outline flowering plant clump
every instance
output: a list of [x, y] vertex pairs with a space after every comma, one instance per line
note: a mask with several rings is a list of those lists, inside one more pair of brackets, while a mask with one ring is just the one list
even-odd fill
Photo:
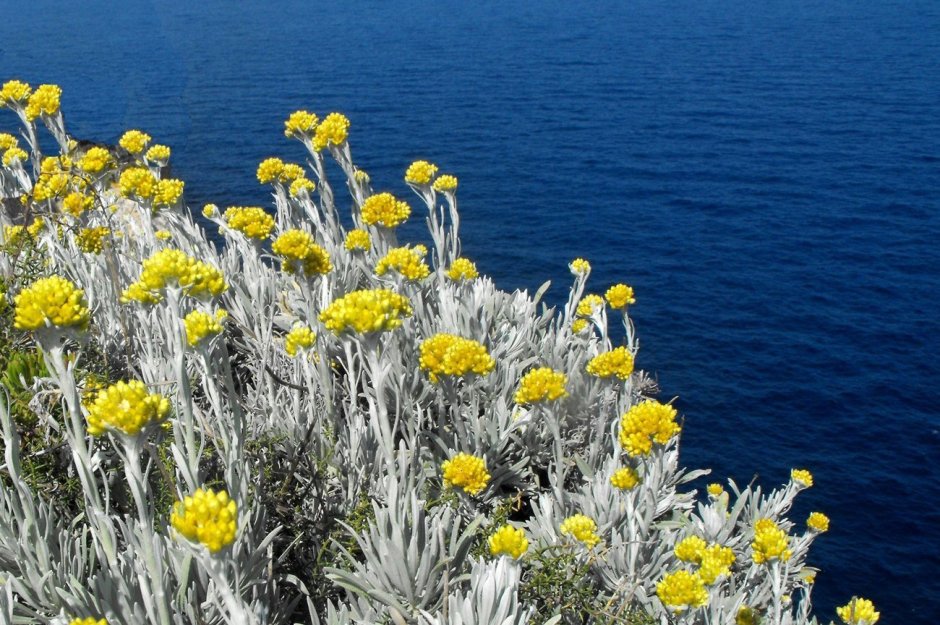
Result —
[[[395, 622], [412, 625], [629, 623], [816, 625], [810, 609], [816, 572], [809, 549], [829, 528], [829, 517], [814, 511], [799, 534], [787, 514], [814, 478], [807, 469], [795, 469], [787, 482], [771, 488], [719, 479], [698, 490], [692, 486], [708, 471], [689, 471], [679, 463], [679, 408], [654, 399], [655, 382], [634, 364], [639, 348], [629, 313], [635, 294], [623, 283], [590, 295], [591, 263], [577, 258], [565, 307], [543, 307], [542, 293], [504, 292], [461, 254], [455, 178], [428, 161], [413, 162], [403, 174], [429, 227], [427, 249], [394, 229], [411, 217], [411, 204], [386, 192], [374, 193], [370, 177], [353, 162], [349, 118], [296, 110], [282, 124], [310, 169], [276, 155], [260, 163], [254, 175], [272, 188], [272, 207], [206, 207], [196, 217], [185, 204], [184, 182], [164, 176], [171, 150], [137, 129], [126, 132], [115, 147], [78, 141], [66, 131], [61, 90], [13, 80], [0, 85], [0, 108], [22, 124], [21, 136], [0, 131], [0, 233], [0, 339], [0, 434], [5, 480], [0, 496], [0, 620], [18, 623], [117, 623], [295, 625]], [[880, 618], [871, 601], [855, 598], [837, 612], [846, 625], [871, 625]]]

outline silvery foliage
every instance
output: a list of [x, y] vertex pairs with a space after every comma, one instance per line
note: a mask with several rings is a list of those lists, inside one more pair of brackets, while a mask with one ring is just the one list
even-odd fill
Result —
[[[349, 225], [364, 227], [358, 210], [373, 190], [367, 178], [357, 177], [348, 143], [319, 152], [304, 138], [318, 191], [293, 198], [282, 184], [273, 185], [277, 233], [293, 227], [307, 230], [329, 252], [335, 268], [327, 277], [307, 278], [282, 272], [266, 247], [231, 229], [220, 214], [209, 217], [226, 241], [218, 250], [186, 209], [154, 211], [147, 201], [119, 197], [110, 174], [87, 180], [97, 208], [76, 219], [60, 213], [53, 200], [31, 208], [63, 226], [46, 228], [37, 241], [52, 271], [80, 284], [93, 311], [93, 329], [84, 337], [36, 333], [51, 375], [34, 383], [42, 429], [62, 434], [83, 494], [83, 510], [74, 518], [64, 518], [43, 493], [32, 492], [22, 476], [19, 440], [4, 402], [0, 402], [6, 487], [0, 493], [0, 623], [63, 623], [75, 616], [106, 616], [110, 623], [290, 623], [306, 610], [303, 623], [519, 624], [530, 621], [534, 607], [521, 604], [518, 592], [527, 561], [471, 559], [472, 542], [494, 530], [487, 516], [497, 502], [513, 497], [528, 500], [532, 514], [522, 524], [535, 550], [572, 549], [589, 567], [589, 580], [601, 601], [614, 611], [642, 609], [665, 623], [731, 623], [741, 606], [755, 607], [776, 623], [812, 624], [805, 560], [813, 533], [793, 537], [789, 562], [752, 565], [753, 522], [772, 517], [789, 531], [794, 525], [784, 518], [799, 490], [794, 483], [773, 492], [730, 484], [731, 493], [705, 501], [686, 485], [702, 473], [679, 467], [677, 439], [642, 458], [629, 459], [616, 442], [620, 416], [656, 386], [642, 371], [624, 382], [599, 379], [585, 373], [587, 360], [613, 347], [606, 310], [590, 316], [591, 331], [573, 334], [576, 307], [586, 290], [589, 272], [575, 276], [566, 304], [556, 312], [540, 302], [548, 283], [535, 294], [500, 291], [486, 276], [456, 284], [443, 273], [460, 253], [456, 195], [413, 186], [427, 209], [433, 273], [420, 284], [372, 271], [378, 259], [399, 242], [393, 229], [371, 228], [373, 249], [348, 253], [342, 244]], [[104, 443], [86, 435], [78, 369], [89, 341], [108, 359], [109, 369], [140, 379], [172, 400], [170, 429], [154, 428], [138, 438], [109, 434]], [[210, 473], [232, 494], [240, 510], [236, 544], [214, 556], [168, 529], [168, 510], [156, 507], [151, 483], [165, 478], [181, 497], [203, 485]], [[354, 539], [355, 551], [325, 534], [305, 537], [334, 564], [324, 572], [346, 595], [341, 602], [315, 605], [303, 580], [277, 572], [296, 541], [278, 539], [290, 527], [270, 527], [268, 502], [296, 491], [305, 495], [293, 512], [310, 528], [334, 521]], [[119, 303], [121, 291], [139, 277], [142, 260], [169, 245], [223, 270], [230, 288], [214, 301], [196, 301], [174, 288], [155, 306]], [[707, 607], [675, 614], [659, 603], [655, 583], [684, 565], [672, 553], [677, 542], [691, 533], [732, 548], [737, 558], [730, 574], [712, 586]], [[331, 335], [317, 317], [332, 300], [357, 288], [391, 287], [409, 298], [416, 313], [400, 328], [377, 336]], [[491, 374], [432, 384], [419, 369], [417, 345], [439, 331], [483, 341], [498, 365]], [[482, 493], [472, 498], [458, 491], [455, 504], [429, 501], [441, 489], [439, 464], [457, 451], [483, 456], [493, 479]], [[550, 405], [518, 406], [512, 399], [521, 375], [534, 366], [547, 366], [567, 372], [569, 396]], [[180, 318], [196, 309], [228, 311], [225, 334], [189, 348]], [[559, 531], [564, 518], [579, 512], [596, 519], [601, 543], [591, 551]], [[298, 321], [318, 331], [316, 345], [296, 359], [285, 354], [282, 336]], [[78, 228], [101, 225], [114, 229], [103, 254], [82, 254], [74, 242]], [[340, 216], [325, 162], [329, 156], [340, 166], [352, 203], [351, 221]], [[3, 197], [23, 196], [34, 183], [24, 166], [3, 171]], [[629, 464], [642, 476], [640, 485], [626, 493], [611, 486], [610, 474]], [[77, 157], [60, 115], [44, 121], [64, 152]], [[371, 499], [371, 514], [363, 530], [343, 523], [364, 498]], [[35, 125], [23, 120], [35, 178], [41, 159]], [[639, 348], [632, 323], [624, 312], [625, 345], [634, 355]], [[287, 468], [282, 482], [267, 482], [261, 466]], [[3, 278], [14, 279], [14, 264], [3, 254]], [[169, 476], [157, 450], [168, 448], [172, 463]], [[556, 614], [548, 622], [574, 622], [578, 615]], [[6, 211], [0, 218], [7, 224], [22, 216]], [[169, 243], [155, 237], [157, 228], [170, 232]], [[115, 505], [135, 512], [117, 515]], [[62, 409], [47, 409], [51, 397]]]

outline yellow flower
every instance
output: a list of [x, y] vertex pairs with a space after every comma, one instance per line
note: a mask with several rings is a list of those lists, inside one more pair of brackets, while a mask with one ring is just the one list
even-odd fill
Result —
[[129, 130], [123, 134], [119, 141], [119, 145], [128, 152], [135, 155], [141, 153], [151, 141], [151, 136], [139, 130]]
[[495, 366], [495, 362], [488, 352], [485, 346], [474, 340], [451, 334], [441, 333], [432, 336], [421, 343], [419, 361], [420, 369], [428, 372], [431, 383], [437, 383], [442, 375], [456, 377], [473, 373], [479, 375], [485, 375], [491, 372]]
[[301, 165], [294, 163], [284, 163], [282, 168], [278, 176], [278, 181], [285, 183], [289, 183], [297, 179], [304, 177], [305, 171]]
[[485, 488], [490, 479], [490, 475], [487, 471], [484, 459], [467, 453], [459, 453], [451, 459], [443, 462], [441, 466], [444, 484], [449, 488], [459, 488], [469, 495], [477, 495]]
[[24, 150], [16, 146], [6, 149], [3, 154], [2, 162], [5, 167], [12, 167], [15, 161], [21, 163], [25, 163], [28, 159], [28, 153]]
[[168, 146], [160, 144], [155, 144], [148, 149], [144, 157], [149, 161], [152, 161], [160, 163], [166, 163], [169, 159], [171, 155], [171, 150]]
[[4, 245], [7, 245], [17, 247], [25, 243], [30, 237], [29, 233], [23, 225], [14, 225], [12, 226], [4, 226], [3, 232], [4, 234]]
[[104, 618], [98, 619], [91, 617], [85, 618], [75, 618], [70, 621], [68, 625], [108, 625], [108, 621]]
[[70, 281], [57, 275], [39, 279], [21, 291], [15, 298], [14, 328], [21, 330], [36, 331], [51, 326], [62, 328], [76, 328], [80, 330], [86, 329], [90, 320], [90, 312], [86, 304], [83, 291]]
[[10, 80], [3, 84], [0, 90], [0, 107], [16, 104], [21, 104], [25, 102], [29, 99], [31, 92], [29, 84], [16, 80]]
[[828, 531], [830, 522], [830, 519], [824, 514], [820, 512], [812, 512], [807, 519], [807, 526], [814, 531], [821, 533]]
[[157, 184], [153, 200], [155, 206], [162, 207], [166, 207], [174, 205], [182, 195], [184, 189], [185, 183], [182, 181], [174, 179], [161, 179]]
[[41, 217], [34, 220], [32, 224], [27, 227], [27, 231], [32, 238], [37, 238], [45, 227], [45, 220]]
[[347, 251], [354, 251], [356, 250], [367, 251], [371, 249], [371, 239], [369, 234], [367, 231], [359, 229], [354, 229], [349, 231], [344, 242], [344, 246]]
[[707, 585], [713, 584], [720, 578], [731, 574], [730, 566], [735, 562], [735, 556], [732, 549], [716, 544], [706, 548], [703, 552], [700, 561], [700, 568], [698, 573], [702, 580]]
[[354, 178], [358, 183], [362, 184], [366, 184], [370, 182], [370, 177], [366, 171], [360, 169], [356, 169], [354, 173]]
[[559, 527], [562, 534], [571, 536], [582, 543], [589, 548], [593, 548], [601, 539], [596, 533], [597, 527], [596, 523], [592, 518], [580, 513], [566, 518]]
[[427, 185], [438, 170], [437, 166], [427, 161], [419, 160], [412, 163], [408, 168], [405, 174], [405, 181], [412, 184], [419, 185]]
[[676, 557], [685, 562], [700, 563], [707, 547], [706, 541], [696, 535], [691, 535], [680, 541], [676, 546], [674, 552]]
[[724, 488], [720, 484], [716, 483], [711, 483], [707, 485], [707, 492], [710, 497], [717, 498], [724, 494]]
[[753, 608], [746, 606], [742, 606], [738, 611], [735, 618], [735, 625], [758, 625], [759, 621], [758, 614]]
[[599, 296], [595, 294], [588, 294], [579, 303], [576, 310], [577, 314], [584, 317], [588, 317], [598, 312], [604, 308], [605, 304], [603, 299]]
[[390, 271], [394, 271], [409, 280], [416, 281], [427, 277], [431, 271], [428, 266], [422, 259], [421, 249], [416, 248], [401, 247], [390, 249], [384, 257], [379, 260], [375, 268], [375, 273], [381, 277]]
[[610, 479], [612, 485], [621, 490], [631, 490], [637, 486], [641, 481], [638, 472], [633, 467], [623, 467], [614, 472]]
[[516, 559], [522, 557], [528, 548], [528, 541], [524, 531], [507, 524], [502, 526], [493, 533], [489, 538], [488, 542], [491, 555], [495, 556], [506, 555]]
[[548, 367], [541, 367], [529, 371], [521, 379], [514, 397], [515, 402], [521, 404], [529, 404], [546, 401], [554, 401], [568, 395], [566, 388], [567, 376], [562, 372], [556, 371]]
[[76, 245], [82, 252], [95, 255], [99, 254], [103, 251], [105, 239], [110, 232], [110, 228], [101, 226], [103, 227], [83, 228], [75, 236]]
[[62, 89], [56, 85], [43, 84], [39, 86], [29, 97], [25, 112], [27, 119], [31, 121], [42, 115], [45, 116], [52, 116], [59, 112], [60, 108], [60, 100]]
[[401, 326], [405, 317], [412, 317], [413, 310], [408, 299], [388, 289], [357, 290], [333, 301], [319, 316], [320, 321], [330, 330], [336, 334], [346, 331], [351, 331], [362, 334], [392, 330]]
[[657, 595], [664, 606], [671, 609], [676, 613], [680, 613], [690, 608], [695, 608], [703, 606], [708, 602], [708, 593], [702, 580], [698, 575], [685, 570], [680, 570], [666, 575], [657, 585]]
[[573, 321], [571, 326], [573, 334], [579, 334], [587, 328], [589, 323], [586, 319], [578, 318]]
[[264, 240], [269, 237], [275, 225], [275, 219], [262, 208], [258, 207], [228, 207], [224, 214], [227, 225], [232, 229], [240, 232], [250, 239]]
[[305, 177], [301, 176], [293, 180], [290, 185], [289, 192], [292, 197], [299, 197], [302, 193], [311, 194], [316, 188], [315, 183]]
[[810, 471], [803, 469], [793, 469], [791, 472], [791, 478], [799, 487], [808, 488], [813, 486], [813, 477]]
[[216, 268], [195, 259], [176, 249], [161, 249], [143, 262], [141, 275], [138, 281], [125, 290], [121, 298], [121, 302], [137, 301], [143, 303], [155, 303], [161, 300], [160, 292], [167, 288], [180, 287], [188, 296], [203, 298], [218, 295], [228, 288], [223, 276]]
[[155, 238], [161, 241], [166, 241], [172, 238], [172, 234], [166, 230], [156, 230], [154, 233]]
[[99, 173], [112, 164], [112, 158], [110, 153], [106, 148], [100, 147], [92, 147], [87, 150], [78, 161], [78, 167], [86, 173]]
[[591, 267], [590, 263], [586, 260], [582, 258], [575, 258], [569, 265], [570, 271], [575, 275], [586, 275], [591, 271]]
[[216, 553], [235, 541], [237, 527], [237, 505], [229, 496], [227, 492], [201, 488], [174, 505], [171, 517], [171, 525], [186, 539], [201, 543], [212, 553]]
[[120, 192], [123, 197], [128, 197], [149, 198], [153, 197], [158, 187], [158, 181], [149, 170], [143, 167], [132, 167], [122, 171], [119, 181]]
[[464, 258], [456, 258], [453, 262], [446, 275], [450, 279], [457, 282], [476, 279], [479, 275], [478, 271], [474, 263], [468, 259]]
[[256, 174], [258, 181], [262, 184], [266, 184], [277, 181], [284, 168], [284, 163], [280, 158], [272, 157], [266, 159], [259, 164]]
[[220, 309], [213, 315], [200, 310], [194, 310], [185, 316], [184, 321], [188, 344], [194, 347], [208, 337], [220, 334], [223, 330], [221, 323], [228, 315], [225, 310]]
[[[626, 347], [621, 346], [610, 351], [599, 354], [590, 360], [586, 367], [586, 371], [590, 374], [602, 378], [607, 378], [615, 376], [622, 380], [627, 380], [633, 372], [634, 366], [634, 357]], [[572, 328], [576, 332], [578, 331], [573, 324]]]
[[99, 436], [108, 430], [116, 431], [129, 436], [135, 436], [150, 424], [161, 422], [170, 412], [169, 400], [159, 394], [151, 393], [144, 383], [138, 380], [122, 381], [96, 393], [93, 400], [87, 402], [88, 433], [93, 436]]
[[854, 597], [846, 606], [836, 608], [837, 615], [848, 625], [872, 625], [880, 619], [880, 613], [876, 611], [873, 603], [867, 599]]
[[33, 198], [37, 201], [45, 201], [61, 195], [67, 190], [69, 181], [68, 175], [64, 173], [58, 173], [49, 175], [41, 175], [33, 189]]
[[285, 338], [285, 351], [292, 357], [296, 356], [299, 350], [305, 350], [312, 346], [316, 338], [316, 334], [309, 327], [297, 322], [287, 334]]
[[452, 175], [445, 174], [438, 177], [434, 182], [432, 186], [433, 189], [439, 192], [446, 192], [444, 193], [453, 192], [458, 187], [458, 179]]
[[218, 206], [210, 203], [203, 206], [202, 214], [206, 219], [210, 219], [217, 216], [219, 212]]
[[412, 210], [406, 202], [397, 200], [391, 193], [384, 192], [369, 197], [363, 203], [361, 211], [363, 221], [369, 225], [378, 225], [391, 228], [399, 225], [408, 219]]
[[608, 289], [605, 294], [605, 298], [610, 305], [612, 309], [624, 309], [629, 305], [635, 303], [634, 290], [630, 287], [621, 283], [613, 286]]
[[329, 254], [324, 248], [314, 242], [312, 235], [301, 230], [292, 229], [285, 232], [278, 237], [272, 246], [272, 251], [282, 259], [282, 270], [288, 273], [302, 273], [309, 277], [330, 272], [333, 268]]
[[286, 137], [309, 137], [315, 132], [319, 121], [316, 114], [304, 110], [299, 110], [292, 113], [284, 123], [285, 128], [284, 133]]
[[662, 404], [654, 400], [646, 400], [630, 408], [621, 418], [620, 424], [619, 441], [622, 448], [631, 456], [642, 456], [650, 453], [653, 443], [664, 445], [668, 443], [671, 438], [680, 432], [681, 428], [675, 421], [677, 411], [671, 406], [667, 404]]
[[350, 121], [342, 114], [334, 112], [327, 115], [321, 123], [317, 126], [313, 141], [313, 146], [316, 151], [321, 151], [329, 145], [340, 146], [347, 140]]
[[7, 133], [0, 133], [0, 151], [4, 151], [9, 149], [13, 147], [18, 147], [18, 139], [14, 135]]
[[753, 552], [753, 561], [757, 564], [763, 564], [775, 559], [786, 561], [790, 559], [791, 552], [788, 546], [788, 535], [771, 519], [764, 518], [754, 522], [754, 540], [751, 545]]

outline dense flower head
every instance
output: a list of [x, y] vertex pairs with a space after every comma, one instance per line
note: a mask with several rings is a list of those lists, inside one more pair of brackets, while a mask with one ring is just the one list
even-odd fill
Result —
[[586, 371], [590, 374], [600, 378], [605, 378], [616, 377], [622, 380], [627, 380], [633, 372], [634, 366], [634, 358], [631, 352], [625, 347], [621, 346], [610, 351], [599, 354], [590, 360], [586, 366]]
[[96, 619], [93, 617], [87, 617], [85, 618], [75, 618], [70, 621], [68, 625], [108, 625], [108, 621], [104, 618]]
[[4, 245], [19, 246], [26, 242], [31, 235], [23, 225], [8, 225], [3, 227], [3, 241]]
[[8, 148], [3, 152], [2, 163], [5, 167], [12, 167], [15, 162], [25, 163], [28, 159], [28, 153], [24, 150], [16, 146]]
[[289, 190], [290, 195], [296, 198], [305, 193], [309, 195], [317, 188], [314, 182], [303, 176], [301, 176], [293, 180], [290, 185]]
[[407, 298], [389, 289], [372, 289], [354, 291], [333, 301], [318, 317], [326, 328], [337, 334], [348, 331], [362, 334], [392, 330], [401, 326], [405, 317], [412, 317], [413, 310]]
[[371, 180], [369, 174], [365, 171], [357, 168], [354, 172], [354, 176], [355, 181], [363, 185], [368, 184]]
[[327, 115], [319, 124], [316, 129], [313, 141], [313, 146], [316, 151], [320, 151], [331, 145], [336, 146], [340, 146], [347, 140], [350, 121], [344, 115], [334, 112]]
[[46, 223], [45, 218], [39, 217], [34, 220], [26, 229], [27, 233], [33, 238], [37, 238], [45, 227]]
[[876, 611], [874, 604], [870, 600], [856, 597], [844, 606], [836, 608], [836, 612], [846, 625], [874, 625], [880, 618], [880, 613]]
[[224, 329], [221, 323], [228, 315], [227, 311], [220, 309], [213, 314], [200, 310], [194, 310], [185, 316], [184, 322], [188, 344], [194, 347], [198, 345], [206, 338], [220, 334]]
[[8, 150], [13, 147], [18, 147], [18, 139], [13, 135], [8, 133], [4, 133], [0, 132], [0, 151]]
[[604, 300], [599, 295], [593, 294], [588, 294], [577, 305], [576, 311], [579, 316], [588, 317], [598, 312], [604, 308], [605, 304]]
[[438, 333], [421, 342], [420, 349], [419, 363], [420, 369], [427, 372], [432, 383], [437, 383], [442, 375], [455, 377], [470, 374], [485, 375], [491, 372], [495, 366], [495, 362], [488, 352], [485, 346], [474, 340], [447, 333]]
[[142, 381], [132, 380], [127, 382], [121, 381], [97, 392], [92, 399], [86, 400], [88, 433], [93, 436], [99, 436], [110, 430], [134, 437], [150, 424], [159, 423], [169, 414], [170, 408], [169, 400], [161, 395], [151, 392]]
[[822, 533], [829, 530], [830, 520], [827, 515], [820, 512], [812, 512], [807, 519], [807, 526], [814, 531]]
[[794, 483], [803, 488], [808, 488], [813, 486], [813, 477], [810, 471], [803, 469], [793, 469], [791, 472], [791, 478]]
[[29, 97], [25, 110], [26, 118], [31, 121], [41, 116], [52, 116], [59, 112], [60, 108], [60, 100], [62, 92], [61, 88], [56, 85], [45, 84], [39, 86]]
[[391, 270], [409, 280], [416, 281], [427, 277], [431, 270], [423, 260], [424, 252], [421, 247], [406, 247], [391, 248], [376, 264], [375, 271], [376, 275], [383, 276]]
[[722, 485], [717, 483], [709, 483], [706, 488], [707, 492], [710, 497], [717, 498], [724, 494], [725, 491]]
[[763, 564], [778, 559], [785, 561], [789, 560], [791, 556], [787, 533], [779, 527], [772, 519], [764, 518], [754, 522], [754, 539], [751, 545], [753, 552], [753, 561], [757, 564]]
[[731, 548], [716, 544], [707, 547], [703, 552], [699, 562], [700, 566], [698, 573], [702, 580], [707, 585], [713, 584], [720, 578], [731, 574], [730, 566], [735, 562], [735, 556]]
[[284, 163], [280, 158], [274, 157], [263, 160], [259, 165], [256, 174], [258, 181], [262, 184], [266, 184], [278, 181], [280, 175], [284, 168]]
[[619, 441], [622, 448], [631, 456], [643, 456], [649, 454], [654, 443], [664, 445], [668, 443], [671, 438], [680, 432], [681, 428], [675, 421], [677, 411], [670, 405], [660, 403], [654, 400], [646, 400], [631, 407], [621, 418], [620, 424]]
[[166, 163], [169, 159], [171, 155], [171, 150], [168, 146], [160, 144], [155, 144], [148, 149], [145, 154], [145, 158], [149, 161], [161, 163]]
[[570, 270], [575, 276], [586, 275], [590, 272], [591, 268], [590, 262], [582, 258], [575, 258], [569, 265]]
[[581, 542], [589, 548], [593, 548], [600, 540], [600, 536], [596, 533], [597, 529], [596, 522], [591, 518], [583, 514], [579, 513], [568, 517], [561, 523], [560, 528], [561, 533], [569, 536]]
[[441, 469], [445, 486], [449, 488], [459, 488], [469, 495], [477, 495], [486, 487], [491, 477], [486, 468], [485, 459], [466, 453], [458, 453], [452, 458], [442, 463]]
[[102, 253], [107, 235], [111, 232], [109, 228], [104, 226], [99, 227], [83, 228], [79, 230], [75, 237], [75, 241], [77, 246], [82, 252], [96, 255]]
[[476, 265], [469, 259], [460, 257], [454, 260], [446, 274], [449, 279], [453, 281], [458, 282], [476, 279], [479, 275]]
[[548, 367], [541, 367], [529, 371], [522, 378], [514, 396], [514, 402], [521, 404], [529, 404], [547, 401], [554, 401], [568, 395], [566, 388], [567, 376], [562, 372], [554, 370]]
[[125, 197], [152, 198], [157, 190], [158, 181], [148, 168], [141, 167], [132, 167], [122, 171], [119, 181], [120, 194]]
[[630, 305], [635, 303], [634, 290], [629, 286], [621, 283], [613, 286], [608, 289], [605, 294], [605, 298], [612, 309], [623, 309]]
[[637, 486], [641, 480], [637, 470], [631, 467], [624, 467], [615, 471], [611, 476], [610, 481], [613, 486], [620, 490], [631, 490]]
[[30, 84], [17, 80], [11, 80], [4, 83], [0, 89], [0, 106], [8, 106], [14, 104], [21, 104], [25, 102], [29, 99], [31, 92]]
[[174, 505], [171, 517], [171, 524], [180, 534], [188, 540], [201, 543], [212, 553], [216, 553], [234, 542], [237, 529], [237, 505], [229, 496], [227, 492], [201, 488]]
[[324, 248], [317, 244], [309, 233], [298, 229], [292, 229], [284, 232], [276, 239], [272, 246], [272, 251], [282, 259], [282, 269], [288, 273], [302, 273], [307, 276], [312, 276], [329, 273], [333, 268], [329, 254]]
[[68, 189], [69, 181], [69, 176], [65, 173], [59, 173], [41, 175], [33, 188], [33, 198], [37, 201], [43, 201], [64, 195]]
[[434, 181], [432, 188], [438, 192], [451, 193], [458, 187], [458, 180], [455, 176], [447, 174], [443, 174]]
[[110, 152], [105, 148], [96, 146], [88, 149], [78, 161], [78, 168], [87, 173], [97, 173], [112, 165], [112, 157]]
[[217, 205], [210, 203], [207, 204], [205, 204], [201, 212], [203, 216], [207, 219], [211, 219], [219, 215], [219, 209]]
[[232, 229], [240, 232], [250, 239], [264, 240], [269, 237], [275, 226], [275, 219], [262, 208], [258, 207], [238, 207], [234, 206], [226, 209], [224, 216], [227, 225]]
[[182, 195], [185, 184], [183, 181], [175, 179], [163, 179], [158, 181], [156, 187], [153, 198], [154, 205], [160, 207], [172, 206], [179, 200]]
[[412, 184], [419, 185], [428, 185], [438, 170], [437, 166], [427, 161], [419, 160], [412, 163], [408, 168], [405, 174], [405, 181]]
[[143, 262], [141, 275], [138, 281], [125, 290], [121, 298], [122, 302], [136, 301], [143, 303], [155, 303], [161, 300], [160, 292], [167, 288], [181, 287], [188, 296], [203, 298], [219, 295], [228, 288], [223, 276], [219, 270], [176, 249], [161, 249]]
[[361, 209], [362, 219], [367, 225], [377, 225], [391, 228], [399, 225], [406, 221], [410, 215], [411, 209], [407, 203], [396, 199], [391, 193], [383, 192], [369, 197], [364, 201]]
[[296, 356], [299, 351], [310, 348], [315, 343], [316, 335], [311, 328], [300, 323], [296, 323], [285, 337], [285, 350], [291, 357]]
[[589, 321], [585, 319], [581, 318], [577, 318], [572, 322], [571, 327], [573, 334], [579, 334], [587, 329], [589, 325]]
[[311, 136], [315, 133], [319, 120], [316, 114], [303, 110], [297, 110], [290, 114], [288, 118], [284, 123], [285, 128], [284, 133], [286, 137], [307, 137]]
[[289, 183], [305, 176], [305, 171], [301, 165], [294, 163], [284, 163], [282, 168], [278, 176], [278, 180], [283, 183]]
[[152, 139], [150, 135], [138, 130], [129, 130], [123, 134], [119, 140], [119, 145], [125, 150], [131, 154], [139, 154], [145, 150]]
[[700, 576], [684, 569], [667, 574], [657, 585], [657, 595], [663, 605], [677, 613], [682, 612], [690, 608], [695, 608], [703, 606], [708, 602], [708, 592], [703, 581]]
[[90, 320], [90, 312], [86, 304], [83, 291], [70, 281], [60, 276], [55, 275], [44, 278], [40, 278], [18, 293], [15, 299], [14, 328], [21, 330], [36, 331], [51, 326], [62, 328], [86, 329]]
[[524, 531], [507, 524], [500, 527], [490, 536], [488, 542], [491, 555], [495, 556], [506, 555], [516, 559], [522, 557], [528, 549], [528, 541]]
[[367, 231], [360, 229], [353, 229], [348, 232], [345, 238], [344, 246], [347, 251], [354, 251], [358, 250], [363, 251], [367, 251], [371, 249], [371, 239], [369, 234]]
[[677, 558], [685, 562], [696, 563], [700, 563], [707, 547], [706, 541], [699, 536], [691, 535], [678, 542], [673, 553]]

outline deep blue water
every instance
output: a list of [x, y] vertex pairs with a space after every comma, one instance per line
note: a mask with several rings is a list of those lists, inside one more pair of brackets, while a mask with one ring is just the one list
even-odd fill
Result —
[[[592, 282], [597, 292], [620, 280], [635, 285], [639, 300], [633, 312], [642, 343], [639, 366], [657, 373], [666, 396], [677, 395], [686, 419], [683, 453], [688, 465], [713, 467], [717, 476], [777, 485], [794, 465], [813, 469], [817, 485], [802, 496], [796, 519], [816, 508], [832, 516], [832, 530], [815, 544], [810, 563], [821, 567], [815, 594], [817, 613], [825, 620], [854, 593], [871, 598], [882, 611], [882, 623], [928, 624], [940, 613], [938, 521], [940, 272], [940, 3], [935, 0], [516, 2], [509, 3], [207, 0], [196, 2], [1, 0], [0, 77], [61, 84], [69, 129], [79, 137], [113, 142], [126, 128], [140, 127], [174, 148], [174, 174], [185, 179], [190, 205], [266, 203], [266, 190], [254, 182], [255, 164], [271, 154], [299, 160], [302, 148], [281, 135], [283, 117], [296, 108], [343, 111], [351, 118], [353, 155], [379, 185], [405, 196], [402, 171], [415, 158], [429, 158], [459, 176], [465, 253], [505, 288], [534, 288], [550, 277], [554, 302], [564, 297], [568, 260], [583, 255], [593, 262]], [[13, 116], [3, 116], [0, 128], [13, 129]]]

